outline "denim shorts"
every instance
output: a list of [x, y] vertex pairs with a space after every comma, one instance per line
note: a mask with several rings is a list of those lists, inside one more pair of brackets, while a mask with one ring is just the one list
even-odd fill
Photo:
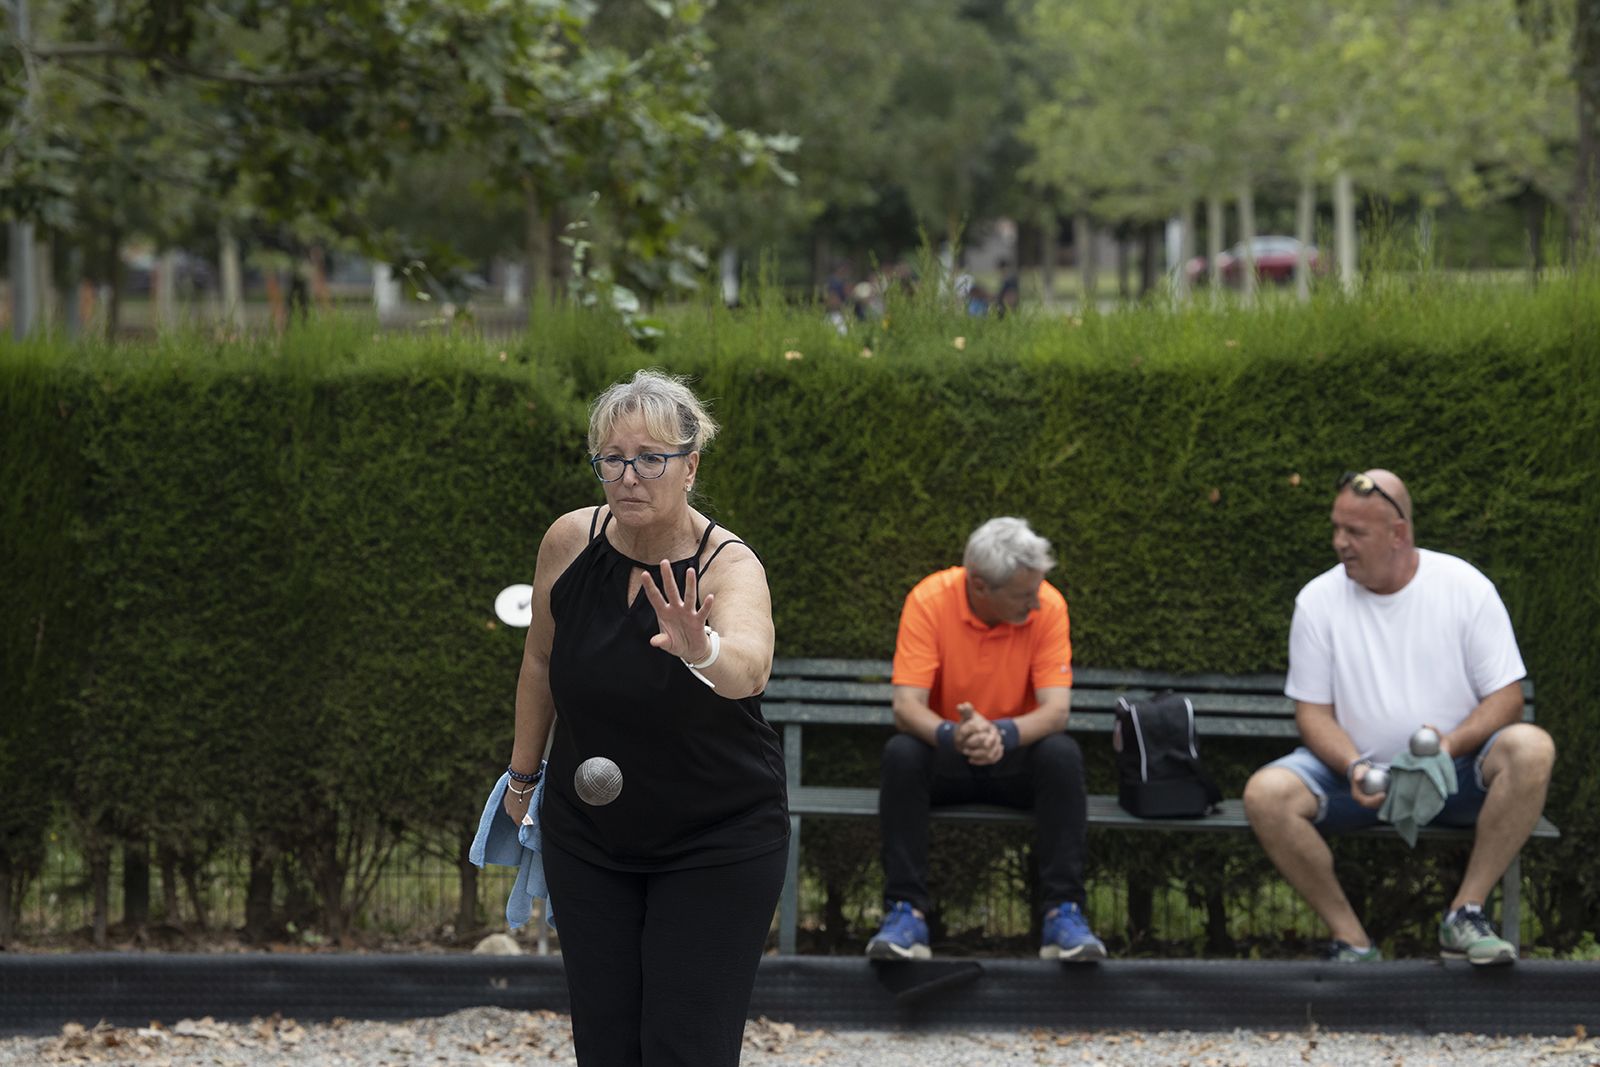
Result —
[[[1376, 810], [1363, 807], [1351, 796], [1349, 781], [1341, 771], [1330, 768], [1308, 748], [1302, 746], [1266, 766], [1286, 768], [1301, 779], [1317, 799], [1319, 807], [1313, 824], [1325, 835], [1363, 829], [1381, 824]], [[1472, 827], [1475, 823], [1486, 796], [1482, 762], [1500, 735], [1497, 730], [1477, 752], [1454, 759], [1458, 788], [1431, 824], [1458, 827]]]

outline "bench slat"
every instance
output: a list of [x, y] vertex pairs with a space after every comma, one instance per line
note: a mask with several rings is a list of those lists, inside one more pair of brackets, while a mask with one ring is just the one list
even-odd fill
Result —
[[[1217, 813], [1200, 819], [1148, 819], [1129, 814], [1112, 795], [1090, 794], [1087, 799], [1088, 825], [1096, 827], [1159, 830], [1234, 832], [1249, 828], [1241, 799], [1234, 798], [1223, 800]], [[790, 814], [812, 816], [869, 817], [878, 815], [878, 790], [868, 788], [800, 786], [790, 790]], [[1030, 823], [1034, 820], [1030, 811], [983, 804], [947, 805], [934, 809], [934, 818], [974, 822]], [[1426, 826], [1420, 832], [1420, 837], [1471, 839], [1471, 828]], [[1560, 837], [1558, 829], [1542, 816], [1532, 835], [1536, 838], [1553, 839]], [[1373, 834], [1391, 834], [1391, 828], [1379, 826], [1360, 833]]]
[[[893, 712], [886, 706], [818, 705], [803, 703], [763, 704], [763, 715], [770, 723], [797, 723], [833, 725], [893, 726]], [[1259, 718], [1210, 715], [1199, 720], [1202, 737], [1259, 738], [1297, 738], [1298, 732], [1293, 719], [1263, 717]], [[1116, 721], [1112, 713], [1074, 710], [1068, 722], [1068, 733], [1110, 733]]]

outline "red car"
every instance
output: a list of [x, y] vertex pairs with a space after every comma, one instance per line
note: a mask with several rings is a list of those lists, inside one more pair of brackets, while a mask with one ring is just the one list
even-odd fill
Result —
[[[1259, 236], [1253, 239], [1252, 246], [1258, 280], [1283, 284], [1293, 283], [1296, 263], [1302, 244], [1296, 238], [1288, 236]], [[1220, 274], [1225, 284], [1236, 286], [1241, 283], [1245, 263], [1244, 246], [1241, 242], [1220, 255], [1218, 261]], [[1186, 263], [1186, 273], [1190, 283], [1199, 284], [1209, 280], [1206, 257], [1197, 255]], [[1305, 249], [1309, 269], [1315, 273], [1319, 268], [1319, 259], [1316, 247], [1307, 245]]]

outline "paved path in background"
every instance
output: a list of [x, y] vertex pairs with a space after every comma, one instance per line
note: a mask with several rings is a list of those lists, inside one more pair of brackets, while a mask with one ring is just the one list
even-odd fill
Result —
[[[992, 1065], [1071, 1065], [1075, 1067], [1518, 1067], [1600, 1067], [1600, 1040], [1576, 1033], [1566, 1038], [1462, 1035], [1379, 1035], [1315, 1031], [1202, 1033], [1083, 1033], [1047, 1030], [934, 1034], [807, 1030], [762, 1019], [748, 1025], [745, 1038], [744, 1067], [988, 1067]], [[61, 1034], [42, 1038], [0, 1038], [0, 1067], [38, 1067], [49, 1064], [104, 1064], [164, 1067], [528, 1067], [535, 1064], [574, 1064], [569, 1019], [555, 1013], [476, 1008], [437, 1018], [390, 1023], [341, 1021], [304, 1025], [277, 1017], [241, 1024], [188, 1019], [139, 1029], [67, 1026]]]

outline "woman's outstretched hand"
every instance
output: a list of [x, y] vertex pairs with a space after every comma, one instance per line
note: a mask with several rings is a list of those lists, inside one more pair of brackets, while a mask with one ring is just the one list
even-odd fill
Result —
[[669, 561], [664, 559], [660, 562], [661, 586], [649, 580], [644, 582], [645, 593], [657, 616], [660, 632], [650, 639], [650, 644], [690, 663], [698, 663], [710, 654], [710, 641], [705, 632], [706, 622], [715, 594], [708, 594], [697, 610], [694, 606], [697, 598], [697, 574], [692, 568], [686, 571], [683, 587], [679, 589]]

